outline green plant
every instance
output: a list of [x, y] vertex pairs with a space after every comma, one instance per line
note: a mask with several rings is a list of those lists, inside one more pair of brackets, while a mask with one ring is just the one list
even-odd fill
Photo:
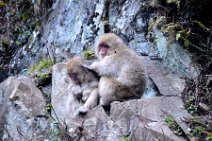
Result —
[[53, 66], [53, 62], [49, 59], [43, 58], [45, 59], [40, 60], [37, 64], [32, 65], [28, 70], [30, 73], [34, 73], [36, 71], [40, 72], [42, 69], [48, 68], [52, 66]]
[[49, 113], [51, 113], [52, 107], [52, 105], [50, 103], [46, 105], [46, 111]]
[[130, 141], [130, 138], [128, 134], [125, 138], [126, 141]]
[[209, 135], [206, 139], [206, 140], [211, 141], [212, 139], [212, 135]]
[[187, 100], [185, 104], [185, 108], [192, 114], [196, 113], [197, 111], [197, 107], [195, 105], [195, 97], [191, 97], [191, 98]]
[[49, 74], [45, 73], [39, 73], [38, 76], [40, 79], [44, 80], [48, 78], [49, 76]]
[[148, 26], [148, 32], [150, 32], [156, 27], [159, 25], [162, 25], [166, 23], [166, 17], [164, 16], [158, 16], [157, 19]]
[[205, 128], [201, 126], [196, 126], [195, 128], [191, 130], [191, 135], [194, 136], [200, 136], [203, 131], [205, 131]]
[[201, 28], [204, 30], [205, 30], [209, 31], [210, 29], [205, 26], [202, 22], [195, 20], [192, 22], [195, 23]]
[[82, 52], [82, 55], [85, 60], [90, 60], [95, 58], [95, 54], [94, 53], [90, 48], [87, 48], [86, 50]]
[[168, 115], [165, 119], [165, 121], [168, 125], [170, 129], [171, 128], [174, 133], [175, 134], [181, 136], [182, 136], [184, 132], [182, 130], [178, 124], [176, 122], [173, 117], [169, 116]]

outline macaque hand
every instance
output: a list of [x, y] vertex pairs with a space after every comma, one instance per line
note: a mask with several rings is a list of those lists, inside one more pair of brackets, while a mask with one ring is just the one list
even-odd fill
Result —
[[83, 106], [81, 106], [78, 110], [78, 114], [83, 114], [87, 113], [89, 109], [87, 107]]
[[74, 94], [77, 98], [81, 98], [82, 94], [82, 90], [80, 86], [76, 86], [73, 88], [73, 92]]

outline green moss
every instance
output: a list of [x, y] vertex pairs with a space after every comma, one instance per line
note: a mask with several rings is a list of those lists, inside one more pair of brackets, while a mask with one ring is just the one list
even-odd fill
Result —
[[85, 60], [90, 60], [95, 58], [95, 53], [89, 48], [86, 49], [86, 50], [82, 52], [82, 55]]

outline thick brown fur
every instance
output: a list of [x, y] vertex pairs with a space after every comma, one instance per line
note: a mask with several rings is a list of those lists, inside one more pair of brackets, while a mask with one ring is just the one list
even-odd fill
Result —
[[[140, 98], [143, 94], [144, 90], [146, 86], [146, 76], [144, 68], [137, 53], [132, 50], [125, 44], [121, 38], [116, 35], [112, 33], [108, 33], [101, 36], [100, 36], [95, 45], [95, 51], [97, 58], [98, 56], [98, 61], [94, 62], [89, 68], [97, 72], [99, 76], [101, 76], [99, 84], [100, 104], [103, 105], [107, 105], [116, 100], [121, 101], [122, 101], [129, 98]], [[102, 57], [99, 53], [100, 50], [99, 47], [101, 44], [105, 44], [109, 46], [107, 53], [107, 55]]]
[[[79, 109], [79, 113], [85, 113], [92, 108], [96, 106], [97, 106], [99, 94], [98, 91], [98, 83], [99, 79], [95, 73], [91, 70], [88, 69], [83, 66], [83, 61], [81, 57], [75, 57], [71, 59], [70, 60], [67, 64], [67, 71], [69, 75], [70, 76], [74, 86], [72, 88], [72, 93], [79, 99], [83, 102], [84, 102], [84, 105]], [[75, 78], [73, 80], [72, 75], [73, 74], [77, 74]]]

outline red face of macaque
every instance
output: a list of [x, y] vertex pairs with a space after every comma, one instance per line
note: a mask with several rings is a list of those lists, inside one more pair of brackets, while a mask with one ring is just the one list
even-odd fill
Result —
[[77, 84], [81, 83], [80, 82], [78, 78], [77, 73], [69, 73], [70, 78]]
[[101, 57], [105, 57], [107, 54], [109, 47], [107, 44], [103, 43], [102, 43], [100, 44], [99, 45], [99, 54]]

